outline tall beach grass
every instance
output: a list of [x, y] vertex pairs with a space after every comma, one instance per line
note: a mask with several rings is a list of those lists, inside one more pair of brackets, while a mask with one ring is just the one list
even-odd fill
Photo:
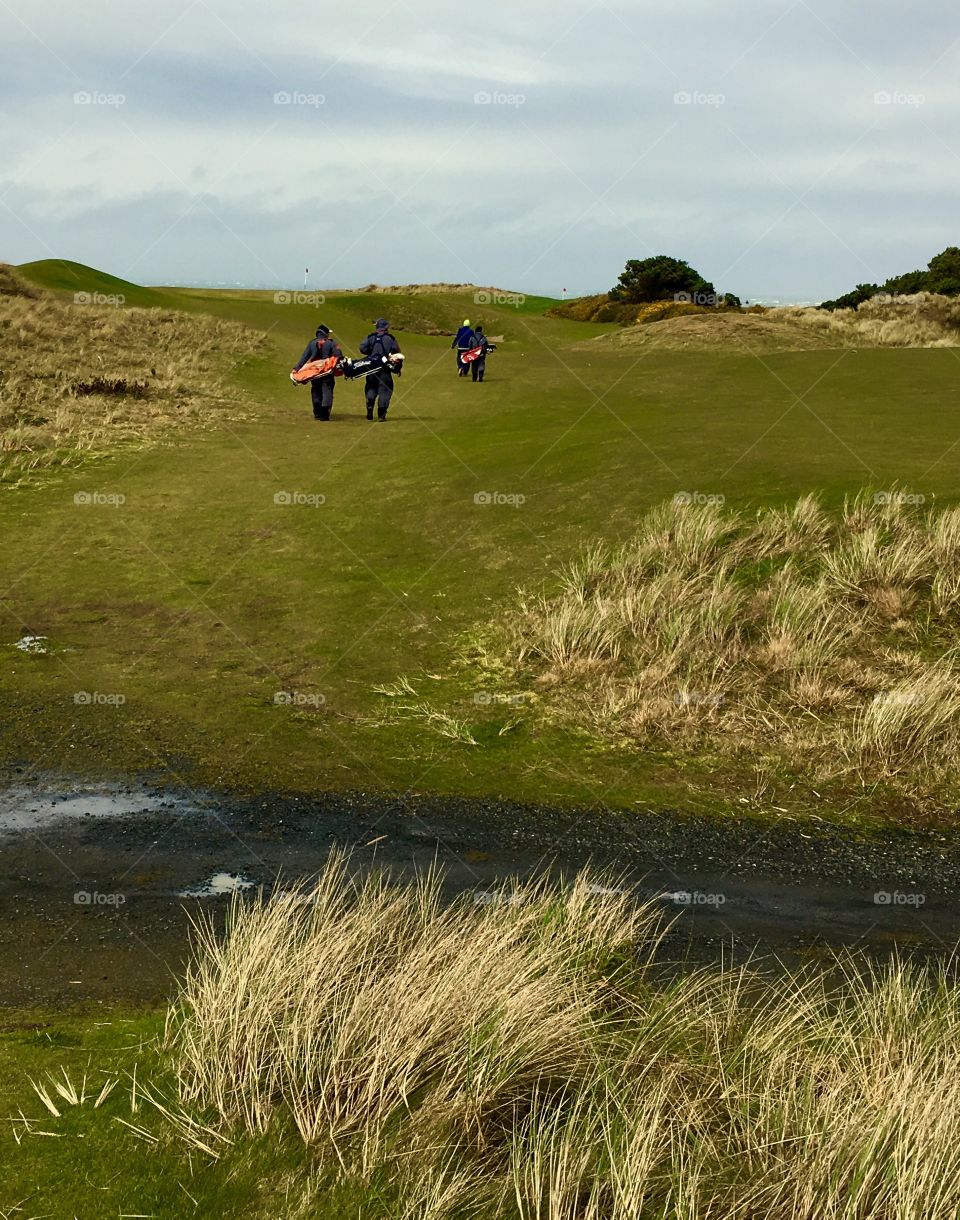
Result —
[[762, 979], [744, 971], [704, 969], [666, 981], [650, 961], [659, 921], [606, 878], [581, 874], [567, 886], [537, 882], [444, 904], [437, 876], [402, 885], [383, 877], [354, 879], [345, 860], [334, 859], [318, 882], [272, 899], [234, 904], [225, 938], [202, 929], [193, 968], [167, 1026], [184, 1108], [237, 1142], [267, 1134], [301, 1144], [305, 1181], [289, 1192], [291, 1216], [323, 1216], [322, 1194], [352, 1183], [363, 1216], [504, 1217], [514, 1220], [637, 1220], [644, 1217], [716, 1220], [952, 1220], [960, 1211], [960, 1150], [955, 1131], [960, 1097], [960, 992], [947, 971], [897, 964], [872, 970], [841, 963], [842, 982], [828, 986], [819, 975]]

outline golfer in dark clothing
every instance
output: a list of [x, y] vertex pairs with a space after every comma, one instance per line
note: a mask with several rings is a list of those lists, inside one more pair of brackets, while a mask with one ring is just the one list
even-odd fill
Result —
[[454, 338], [451, 347], [457, 350], [457, 361], [458, 375], [465, 378], [468, 370], [463, 361], [463, 354], [476, 346], [476, 337], [468, 319], [466, 319]]
[[[314, 419], [325, 421], [330, 419], [333, 406], [336, 377], [332, 373], [323, 377], [315, 379], [310, 382]], [[299, 362], [295, 367], [295, 371], [307, 363], [328, 358], [333, 356], [342, 357], [343, 353], [339, 346], [330, 336], [330, 328], [322, 325], [317, 328], [315, 340], [311, 340]]]
[[482, 326], [477, 326], [475, 330], [475, 342], [474, 347], [479, 346], [482, 350], [480, 357], [471, 364], [472, 382], [483, 382], [485, 373], [485, 365], [487, 352], [490, 348], [490, 344], [486, 337]]
[[[365, 395], [367, 419], [372, 421], [375, 406], [377, 409], [377, 419], [381, 422], [385, 421], [394, 390], [393, 370], [390, 365], [385, 365], [367, 375], [365, 382]], [[389, 322], [382, 318], [375, 322], [376, 330], [361, 343], [360, 352], [365, 356], [377, 359], [399, 353], [401, 349], [395, 337], [389, 333]]]

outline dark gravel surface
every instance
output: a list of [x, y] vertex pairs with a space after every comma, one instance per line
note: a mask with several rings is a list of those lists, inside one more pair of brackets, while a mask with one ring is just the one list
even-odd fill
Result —
[[450, 893], [491, 888], [503, 877], [552, 869], [567, 874], [587, 864], [613, 872], [642, 897], [652, 898], [674, 922], [661, 953], [674, 960], [775, 963], [829, 962], [832, 949], [856, 945], [879, 957], [895, 949], [925, 956], [951, 954], [960, 937], [960, 834], [902, 832], [867, 838], [845, 829], [790, 822], [762, 825], [744, 818], [721, 822], [667, 811], [660, 814], [558, 810], [493, 801], [370, 793], [298, 795], [183, 794], [148, 784], [98, 786], [55, 778], [22, 784], [12, 775], [0, 793], [0, 994], [4, 1003], [23, 1005], [81, 1000], [158, 1000], [169, 994], [187, 953], [189, 918], [204, 909], [219, 919], [227, 904], [225, 897], [186, 898], [181, 892], [226, 873], [267, 888], [316, 873], [333, 847], [350, 848], [358, 868], [385, 864], [405, 875], [439, 862]]

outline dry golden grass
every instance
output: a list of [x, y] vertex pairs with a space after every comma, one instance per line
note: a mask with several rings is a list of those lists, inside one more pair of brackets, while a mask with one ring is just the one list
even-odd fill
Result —
[[733, 351], [797, 351], [824, 348], [856, 348], [889, 347], [931, 348], [960, 346], [960, 300], [935, 294], [922, 293], [913, 295], [869, 300], [855, 309], [831, 312], [811, 307], [738, 310], [700, 308], [682, 305], [658, 318], [656, 311], [638, 314], [635, 324], [590, 341], [590, 346], [621, 348], [643, 346], [673, 350], [729, 348]]
[[[845, 981], [828, 989], [821, 976], [761, 980], [742, 971], [700, 971], [665, 983], [649, 965], [657, 921], [599, 878], [580, 875], [569, 888], [518, 884], [487, 905], [440, 903], [436, 877], [404, 888], [382, 879], [352, 880], [343, 860], [335, 859], [315, 887], [233, 908], [224, 940], [204, 930], [195, 965], [169, 1023], [169, 1041], [179, 1072], [183, 1114], [202, 1109], [203, 1144], [265, 1132], [279, 1138], [291, 1121], [310, 1152], [304, 1164], [355, 1185], [369, 1183], [401, 1200], [392, 1215], [450, 1220], [465, 1216], [533, 1220], [637, 1220], [645, 1216], [697, 1220], [954, 1220], [960, 1212], [960, 1149], [954, 1128], [960, 1100], [960, 988], [944, 973], [897, 964], [872, 972], [840, 962]], [[308, 1199], [298, 1208], [291, 1185], [289, 1215], [313, 1215]]]
[[919, 293], [902, 296], [880, 295], [862, 303], [858, 308], [833, 311], [805, 308], [779, 311], [787, 322], [794, 320], [822, 335], [837, 340], [835, 346], [936, 348], [960, 346], [960, 299], [932, 293]]
[[249, 408], [240, 391], [229, 384], [229, 371], [240, 361], [264, 349], [264, 336], [237, 324], [170, 310], [123, 308], [109, 305], [73, 304], [29, 286], [9, 268], [0, 269], [0, 481], [17, 482], [44, 468], [72, 466], [118, 446], [146, 445], [179, 426], [213, 426], [219, 421], [243, 418]]
[[960, 781], [960, 671], [954, 646], [960, 619], [960, 510], [926, 511], [897, 490], [849, 499], [840, 514], [829, 514], [809, 495], [787, 510], [763, 510], [753, 518], [712, 503], [668, 502], [646, 515], [632, 540], [615, 551], [596, 546], [560, 575], [556, 593], [525, 596], [481, 663], [515, 674], [519, 685], [540, 689], [539, 709], [553, 719], [615, 741], [658, 743], [690, 751], [764, 757], [821, 779], [844, 777], [863, 785], [886, 780], [913, 796], [933, 795], [941, 784]]

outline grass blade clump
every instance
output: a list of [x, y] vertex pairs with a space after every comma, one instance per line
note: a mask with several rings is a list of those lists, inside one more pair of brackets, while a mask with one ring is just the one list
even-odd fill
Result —
[[165, 433], [189, 423], [200, 427], [243, 417], [246, 397], [231, 382], [231, 371], [239, 362], [265, 351], [265, 335], [236, 323], [162, 308], [144, 309], [94, 303], [72, 303], [54, 294], [33, 288], [11, 269], [0, 266], [0, 389], [0, 482], [24, 482], [53, 467], [68, 468], [118, 447], [141, 447], [158, 442]]
[[836, 962], [829, 986], [821, 973], [762, 977], [745, 970], [705, 969], [667, 979], [649, 958], [657, 923], [605, 880], [584, 873], [570, 885], [510, 884], [477, 903], [468, 898], [443, 904], [436, 875], [403, 886], [383, 877], [355, 878], [343, 858], [334, 858], [316, 883], [267, 900], [236, 901], [224, 937], [202, 928], [195, 962], [169, 1020], [168, 1037], [181, 1093], [175, 1133], [235, 1158], [261, 1134], [299, 1148], [305, 1172], [283, 1180], [290, 1215], [314, 1215], [320, 1188], [363, 1200], [356, 1215], [525, 1220], [634, 1220], [642, 1216], [791, 1220], [953, 1220], [960, 1211], [960, 1145], [955, 1138], [960, 1092], [960, 991], [950, 969], [897, 962], [874, 968], [853, 957]]
[[583, 880], [563, 893], [544, 884], [486, 895], [487, 902], [443, 905], [439, 878], [429, 876], [413, 887], [396, 886], [375, 875], [354, 881], [344, 860], [334, 860], [312, 888], [233, 908], [229, 936], [221, 942], [208, 926], [200, 929], [198, 960], [184, 989], [176, 1025], [184, 1098], [211, 1105], [223, 1118], [242, 1122], [250, 1131], [263, 1131], [281, 1105], [307, 1143], [359, 1141], [378, 1148], [401, 1119], [424, 1112], [482, 1140], [488, 1116], [511, 1112], [526, 1096], [567, 1086], [590, 1071], [592, 1032], [599, 1013], [599, 962], [634, 939], [640, 919], [625, 897], [590, 895]]
[[738, 757], [808, 779], [857, 787], [882, 784], [921, 802], [949, 801], [960, 786], [960, 671], [954, 647], [960, 623], [960, 510], [924, 510], [918, 498], [895, 490], [883, 493], [861, 492], [830, 513], [811, 495], [784, 509], [764, 509], [753, 516], [681, 496], [646, 513], [631, 540], [616, 549], [594, 546], [558, 575], [557, 590], [525, 596], [485, 646], [498, 675], [513, 673], [518, 687], [539, 691], [536, 707], [545, 718], [623, 745], [632, 743], [723, 759], [736, 769]]

